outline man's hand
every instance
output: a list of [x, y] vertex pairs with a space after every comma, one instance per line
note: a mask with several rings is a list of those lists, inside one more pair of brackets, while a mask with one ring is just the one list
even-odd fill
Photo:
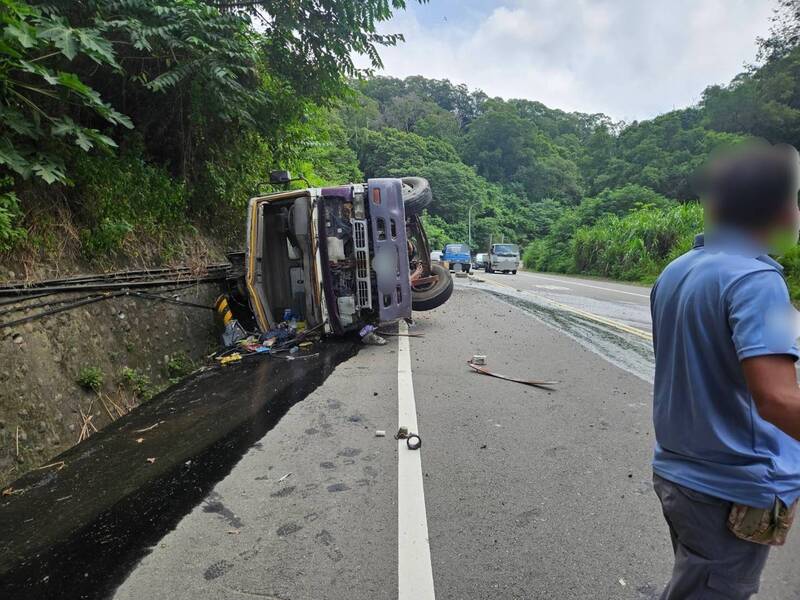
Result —
[[764, 355], [745, 359], [741, 363], [746, 382], [753, 397], [760, 416], [800, 442], [800, 388], [797, 381], [797, 375], [793, 358], [787, 355]]

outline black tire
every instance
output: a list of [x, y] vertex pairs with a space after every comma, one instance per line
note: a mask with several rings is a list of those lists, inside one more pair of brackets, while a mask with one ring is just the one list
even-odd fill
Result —
[[467, 273], [469, 273], [471, 269], [471, 265], [467, 264], [466, 265], [462, 265], [462, 270]]
[[517, 273], [517, 270], [513, 270], [510, 272], [514, 275], [518, 274]]
[[491, 267], [487, 264], [485, 267], [485, 272], [488, 273], [493, 273], [493, 271]]
[[427, 289], [418, 291], [412, 289], [412, 310], [417, 311], [425, 311], [434, 309], [445, 303], [451, 297], [453, 290], [453, 280], [448, 270], [440, 265], [431, 264], [431, 272], [439, 277], [438, 281]]
[[405, 177], [401, 179], [403, 188], [402, 195], [406, 212], [420, 214], [432, 201], [432, 193], [429, 182], [425, 179], [420, 177]]

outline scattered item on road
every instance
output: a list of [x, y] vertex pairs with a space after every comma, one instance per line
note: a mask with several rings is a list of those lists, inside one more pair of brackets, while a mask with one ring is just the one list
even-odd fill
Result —
[[619, 578], [619, 580], [618, 581], [621, 586], [625, 587], [627, 584], [627, 583], [624, 578]]
[[422, 444], [421, 437], [417, 434], [409, 434], [406, 439], [407, 447], [411, 450], [416, 450], [420, 448]]
[[407, 427], [401, 426], [395, 436], [396, 440], [404, 439], [406, 440], [408, 448], [412, 450], [415, 450], [420, 448], [422, 444], [421, 439], [419, 435], [415, 433], [410, 433]]
[[473, 355], [472, 359], [469, 362], [474, 365], [486, 365], [486, 355]]
[[140, 437], [135, 440], [136, 443], [142, 443], [144, 440], [144, 438]]
[[54, 467], [57, 472], [66, 466], [66, 463], [63, 461], [58, 461], [53, 463], [52, 463], [35, 468], [32, 470], [42, 470]]
[[421, 338], [425, 335], [421, 333], [408, 333], [392, 332], [388, 332], [380, 330], [376, 330], [378, 334], [382, 336], [399, 337], [410, 337]]
[[154, 424], [145, 428], [132, 431], [134, 432], [132, 433], [143, 433], [145, 432], [153, 429], [163, 422], [164, 421], [159, 421]]
[[290, 472], [286, 474], [279, 479], [278, 478], [278, 483], [282, 483], [284, 481], [292, 475], [292, 472]]
[[154, 457], [149, 457], [145, 460], [150, 464], [154, 464], [156, 462], [156, 458]]
[[467, 361], [468, 366], [477, 372], [485, 375], [530, 386], [548, 389], [557, 384], [560, 382], [554, 381], [523, 380], [493, 372], [481, 366], [474, 364], [470, 361]]
[[366, 325], [360, 330], [359, 334], [361, 338], [362, 343], [369, 345], [379, 345], [381, 346], [386, 344], [386, 340], [380, 336], [375, 332], [376, 328], [372, 325]]
[[375, 436], [378, 437], [385, 437], [386, 435], [386, 431], [384, 430], [376, 430], [375, 432]]

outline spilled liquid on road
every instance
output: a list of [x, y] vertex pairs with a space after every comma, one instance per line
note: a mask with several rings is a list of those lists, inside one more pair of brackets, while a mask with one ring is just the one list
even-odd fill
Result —
[[273, 428], [289, 409], [319, 386], [339, 363], [355, 355], [359, 345], [351, 341], [329, 341], [320, 345], [318, 355], [291, 361], [259, 356], [238, 364], [194, 374], [51, 462], [64, 461], [65, 467], [33, 471], [11, 484], [16, 493], [0, 499], [0, 598], [62, 598], [91, 599], [108, 597], [141, 558], [223, 479], [253, 444]]
[[633, 374], [647, 382], [652, 383], [654, 377], [655, 361], [651, 342], [619, 331], [613, 328], [558, 308], [543, 302], [536, 302], [532, 297], [492, 290], [485, 290], [495, 297], [525, 311], [536, 317], [548, 326], [553, 327], [571, 337], [590, 350], [600, 355], [613, 364]]

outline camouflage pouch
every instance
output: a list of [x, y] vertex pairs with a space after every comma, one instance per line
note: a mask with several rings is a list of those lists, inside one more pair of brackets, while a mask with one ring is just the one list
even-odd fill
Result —
[[729, 530], [738, 538], [759, 544], [780, 546], [785, 543], [789, 531], [793, 523], [798, 503], [798, 501], [787, 507], [784, 503], [776, 499], [774, 507], [770, 509], [760, 509], [734, 503], [729, 514], [728, 523]]

